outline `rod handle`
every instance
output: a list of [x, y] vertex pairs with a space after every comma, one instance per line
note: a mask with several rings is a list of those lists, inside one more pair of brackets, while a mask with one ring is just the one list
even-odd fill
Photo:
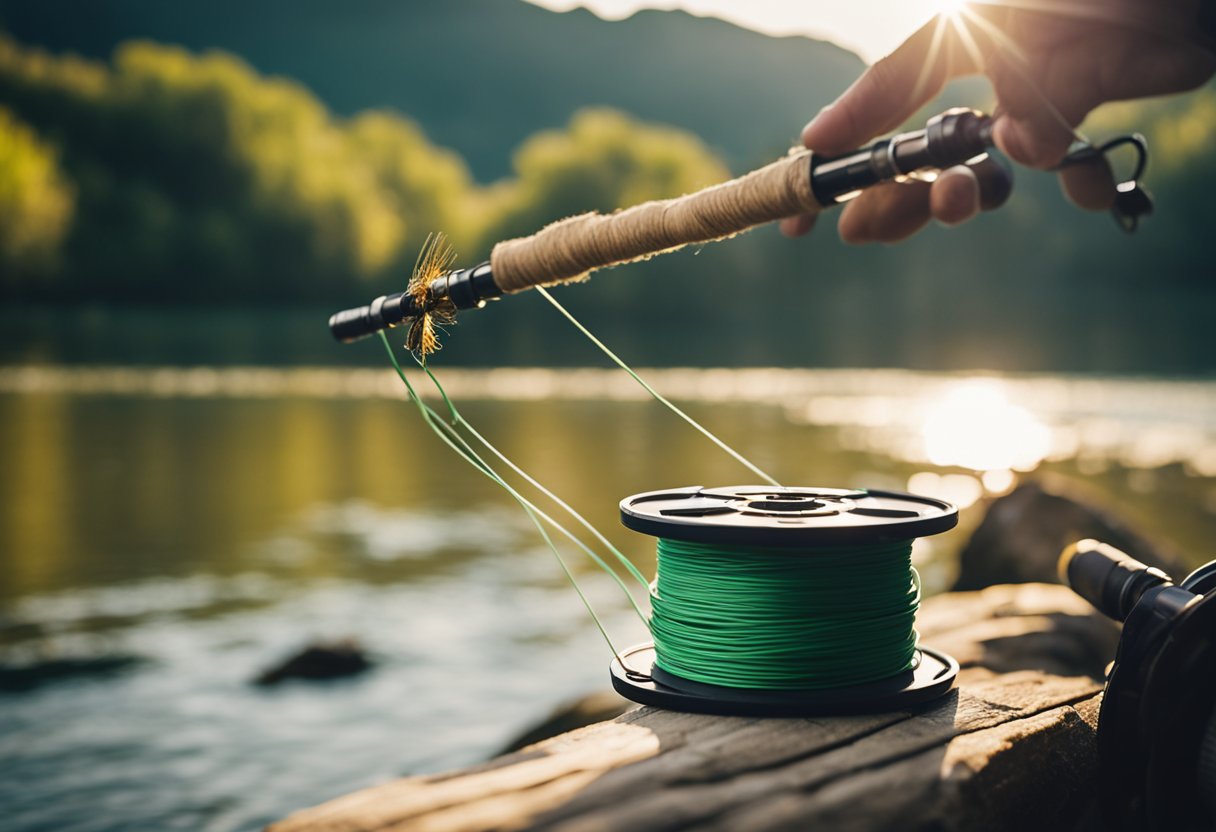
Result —
[[810, 187], [810, 150], [803, 150], [732, 180], [681, 197], [652, 201], [609, 214], [591, 212], [558, 221], [528, 237], [499, 242], [491, 252], [493, 280], [507, 294], [538, 286], [581, 279], [593, 270], [643, 259], [687, 245], [719, 240], [785, 217], [817, 212], [821, 207]]

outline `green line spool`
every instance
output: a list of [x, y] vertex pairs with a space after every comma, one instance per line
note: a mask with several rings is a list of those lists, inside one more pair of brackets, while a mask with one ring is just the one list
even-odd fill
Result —
[[892, 711], [918, 706], [949, 692], [959, 669], [953, 657], [918, 644], [914, 621], [920, 586], [909, 559], [913, 539], [942, 532], [957, 525], [957, 508], [940, 500], [897, 492], [761, 486], [741, 486], [707, 489], [698, 486], [637, 494], [620, 502], [623, 525], [658, 538], [657, 576], [652, 586], [651, 642], [625, 650], [611, 665], [612, 684], [620, 694], [636, 702], [683, 711], [729, 715], [791, 716]]

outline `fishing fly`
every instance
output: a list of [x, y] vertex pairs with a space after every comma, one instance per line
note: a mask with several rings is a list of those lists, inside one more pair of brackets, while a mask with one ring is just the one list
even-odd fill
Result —
[[456, 254], [443, 233], [430, 233], [427, 237], [421, 249], [405, 292], [414, 307], [421, 311], [413, 317], [407, 332], [406, 343], [407, 349], [425, 361], [426, 357], [440, 348], [437, 331], [446, 325], [455, 325], [456, 307], [448, 297], [431, 298], [430, 286], [436, 279], [450, 271], [456, 259]]

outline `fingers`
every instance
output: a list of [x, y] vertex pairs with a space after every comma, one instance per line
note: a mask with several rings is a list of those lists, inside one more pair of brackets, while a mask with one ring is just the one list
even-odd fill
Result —
[[822, 110], [802, 131], [802, 140], [805, 146], [827, 154], [841, 153], [860, 145], [874, 136], [894, 129], [937, 94], [948, 79], [979, 70], [976, 64], [959, 45], [956, 33], [946, 17], [938, 16], [921, 28], [892, 53], [873, 65], [835, 102]]
[[[1002, 114], [995, 117], [993, 125], [993, 139], [997, 147], [1014, 161], [1033, 168], [1046, 169], [1053, 167], [1060, 162], [1074, 139], [1074, 134], [1045, 110], [1020, 117]], [[1081, 119], [1071, 122], [1074, 127]]]
[[968, 167], [960, 165], [946, 170], [941, 173], [930, 189], [929, 209], [932, 217], [947, 226], [955, 226], [975, 216], [980, 211], [980, 190], [978, 178]]
[[976, 177], [980, 191], [980, 210], [989, 211], [1001, 207], [1010, 197], [1013, 187], [1013, 176], [1011, 170], [1003, 163], [991, 155], [985, 155], [981, 160], [968, 166]]
[[1064, 192], [1073, 203], [1082, 209], [1095, 211], [1106, 210], [1113, 206], [1117, 193], [1113, 174], [1109, 164], [1104, 155], [1093, 159], [1067, 166], [1060, 171], [1059, 176]]
[[880, 185], [870, 188], [846, 205], [838, 223], [839, 235], [844, 242], [852, 244], [875, 242], [893, 243], [906, 239], [921, 229], [929, 220], [930, 184], [923, 181]]
[[788, 237], [793, 238], [801, 236], [809, 232], [816, 222], [817, 215], [810, 214], [785, 218], [779, 223], [779, 227], [782, 234]]
[[953, 167], [941, 173], [934, 183], [914, 182], [892, 183], [871, 188], [846, 205], [839, 222], [839, 234], [845, 242], [855, 244], [874, 242], [893, 243], [905, 239], [923, 228], [931, 218], [947, 226], [955, 226], [972, 218], [982, 210], [992, 210], [1004, 204], [1012, 190], [1012, 180], [1009, 170], [994, 158], [988, 157], [971, 165]]
[[1066, 48], [1025, 58], [1010, 54], [995, 56], [990, 60], [988, 70], [999, 104], [994, 120], [993, 137], [997, 146], [1015, 162], [1045, 170], [1058, 164], [1075, 138], [1075, 128], [1101, 99], [1092, 77], [1096, 74], [1072, 57], [1078, 50]]

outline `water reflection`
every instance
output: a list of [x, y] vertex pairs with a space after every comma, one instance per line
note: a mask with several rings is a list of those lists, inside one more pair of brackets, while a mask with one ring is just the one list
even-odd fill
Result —
[[907, 490], [912, 493], [935, 497], [945, 500], [963, 509], [971, 507], [984, 495], [985, 487], [981, 481], [975, 477], [967, 474], [940, 474], [929, 471], [922, 471], [911, 476], [907, 483]]
[[957, 466], [977, 471], [1032, 471], [1047, 457], [1051, 449], [1051, 432], [1026, 408], [1010, 403], [1002, 386], [993, 380], [959, 382], [946, 389], [928, 403], [921, 424], [925, 458], [936, 466]]
[[[414, 512], [471, 511], [506, 500], [422, 428], [391, 372], [252, 368], [199, 369], [59, 368], [0, 368], [0, 489], [0, 544], [7, 560], [0, 599], [55, 588], [194, 571], [239, 572], [255, 549], [319, 506], [345, 506], [348, 525], [363, 522], [360, 511], [399, 506]], [[1129, 492], [1143, 506], [1146, 475], [1126, 475], [1124, 469], [1154, 471], [1175, 463], [1203, 497], [1189, 504], [1208, 506], [1207, 483], [1216, 473], [1216, 383], [1052, 377], [981, 379], [888, 371], [665, 370], [648, 373], [653, 382], [785, 483], [910, 488], [970, 504], [982, 490], [997, 494], [1014, 484], [1013, 472], [1049, 465], [1107, 482], [1115, 496]], [[752, 476], [642, 395], [621, 373], [586, 370], [463, 371], [441, 373], [468, 417], [508, 454], [587, 514], [646, 564], [649, 545], [617, 531], [615, 503], [628, 493], [678, 485], [745, 482]], [[345, 573], [321, 557], [308, 566], [310, 576]]]

